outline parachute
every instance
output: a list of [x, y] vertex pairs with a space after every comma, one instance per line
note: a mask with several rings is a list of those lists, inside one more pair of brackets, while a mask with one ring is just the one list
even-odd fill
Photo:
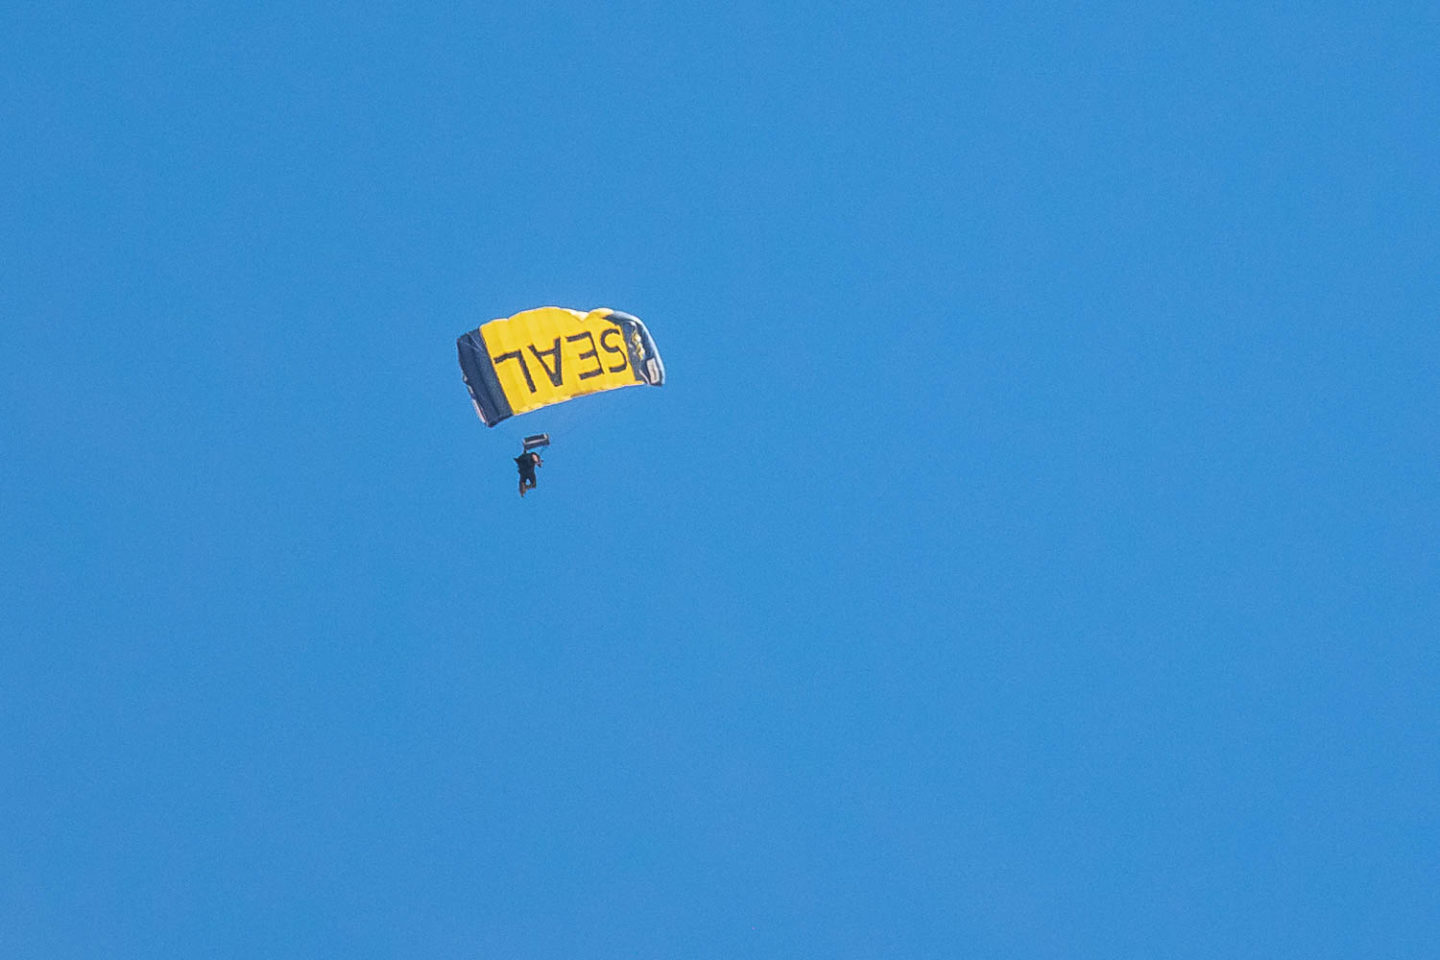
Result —
[[633, 385], [661, 386], [665, 379], [664, 367], [654, 342], [644, 324], [634, 316], [604, 307], [586, 313], [566, 308], [550, 306], [523, 311], [508, 318], [492, 320], [456, 339], [462, 374], [478, 416], [489, 428], [513, 416], [590, 394]]

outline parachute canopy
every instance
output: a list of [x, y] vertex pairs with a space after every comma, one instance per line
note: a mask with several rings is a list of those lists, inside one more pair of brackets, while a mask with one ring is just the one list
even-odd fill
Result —
[[606, 307], [586, 312], [551, 306], [523, 311], [511, 317], [493, 320], [457, 338], [460, 367], [478, 416], [490, 427], [510, 417], [593, 393], [634, 385], [661, 386], [664, 382], [664, 367], [653, 340], [640, 319]]

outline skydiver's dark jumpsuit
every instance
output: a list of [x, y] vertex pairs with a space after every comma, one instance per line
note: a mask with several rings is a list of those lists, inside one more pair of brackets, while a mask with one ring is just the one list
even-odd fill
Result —
[[532, 451], [527, 451], [515, 459], [519, 473], [519, 493], [523, 497], [528, 487], [534, 489], [537, 485], [535, 468], [543, 464], [540, 456]]

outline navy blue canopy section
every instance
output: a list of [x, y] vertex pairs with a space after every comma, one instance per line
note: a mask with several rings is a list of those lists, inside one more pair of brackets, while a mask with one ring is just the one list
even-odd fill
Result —
[[618, 311], [612, 310], [607, 318], [621, 327], [624, 331], [632, 368], [637, 379], [652, 386], [662, 386], [666, 380], [663, 362], [660, 357], [654, 341], [645, 325], [637, 318], [632, 315]]
[[492, 427], [511, 416], [513, 411], [498, 381], [480, 330], [476, 329], [460, 336], [457, 340], [458, 355], [463, 377], [477, 413], [485, 424]]

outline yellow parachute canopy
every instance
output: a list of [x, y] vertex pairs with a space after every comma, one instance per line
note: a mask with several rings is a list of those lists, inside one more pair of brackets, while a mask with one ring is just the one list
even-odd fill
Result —
[[604, 307], [586, 313], [566, 308], [549, 306], [523, 311], [508, 318], [492, 320], [456, 339], [462, 373], [478, 415], [490, 427], [507, 418], [589, 394], [633, 385], [663, 385], [665, 369], [652, 339], [642, 322], [633, 316]]

